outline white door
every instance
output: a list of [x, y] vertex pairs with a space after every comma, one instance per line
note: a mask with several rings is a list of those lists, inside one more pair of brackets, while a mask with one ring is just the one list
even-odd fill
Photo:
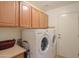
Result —
[[79, 26], [78, 21], [78, 13], [71, 13], [73, 14], [69, 14], [61, 15], [59, 18], [59, 32], [58, 30], [59, 34], [59, 39], [58, 40], [59, 44], [58, 42], [59, 47], [59, 51], [58, 54], [62, 56], [69, 57], [78, 57], [78, 51], [79, 53], [78, 49], [79, 45], [78, 32], [78, 24]]

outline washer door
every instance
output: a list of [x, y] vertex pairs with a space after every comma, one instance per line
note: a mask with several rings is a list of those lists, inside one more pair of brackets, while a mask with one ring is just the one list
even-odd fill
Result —
[[48, 50], [49, 43], [48, 38], [47, 34], [46, 36], [45, 34], [41, 39], [41, 43], [40, 48], [41, 46], [41, 52], [46, 52], [44, 51]]
[[46, 50], [46, 49], [48, 45], [48, 39], [45, 37], [44, 37], [41, 42], [41, 49], [42, 51]]

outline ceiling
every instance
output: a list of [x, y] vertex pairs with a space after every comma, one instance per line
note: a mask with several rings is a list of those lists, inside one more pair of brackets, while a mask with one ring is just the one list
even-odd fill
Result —
[[57, 8], [67, 5], [78, 2], [79, 1], [29, 1], [30, 3], [36, 6], [44, 11], [46, 11]]

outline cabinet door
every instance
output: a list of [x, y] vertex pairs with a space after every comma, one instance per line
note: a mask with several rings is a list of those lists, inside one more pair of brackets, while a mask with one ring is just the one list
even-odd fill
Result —
[[46, 28], [48, 28], [48, 15], [45, 14], [44, 17], [44, 23], [45, 21], [44, 26]]
[[18, 24], [18, 4], [19, 6], [18, 2], [8, 1], [0, 1], [0, 26], [17, 26]]
[[39, 17], [40, 19], [39, 15], [40, 17], [39, 12], [37, 9], [33, 8], [32, 9], [32, 28], [39, 28], [39, 21], [40, 20]]
[[31, 6], [25, 2], [20, 2], [20, 26], [23, 27], [27, 28], [31, 28]]
[[40, 28], [44, 28], [44, 16], [42, 12], [40, 12]]
[[41, 12], [40, 15], [40, 28], [47, 28], [48, 26], [48, 18], [46, 14], [45, 16], [45, 14]]

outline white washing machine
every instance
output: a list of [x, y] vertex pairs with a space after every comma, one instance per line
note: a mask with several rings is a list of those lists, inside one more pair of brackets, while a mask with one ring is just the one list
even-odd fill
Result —
[[57, 54], [56, 50], [57, 52], [57, 44], [55, 43], [57, 43], [56, 39], [57, 41], [56, 37], [55, 30], [51, 28], [48, 28], [47, 30], [49, 37], [49, 38], [51, 42], [51, 48], [49, 49], [51, 49], [50, 53], [51, 51], [53, 52], [49, 55], [52, 55], [52, 58], [56, 57], [56, 52]]
[[51, 54], [53, 53], [51, 47], [51, 39], [50, 41], [48, 33], [46, 29], [24, 29], [22, 32], [22, 39], [26, 41], [28, 41], [28, 42], [30, 45], [30, 57], [33, 58], [51, 58], [53, 56]]

